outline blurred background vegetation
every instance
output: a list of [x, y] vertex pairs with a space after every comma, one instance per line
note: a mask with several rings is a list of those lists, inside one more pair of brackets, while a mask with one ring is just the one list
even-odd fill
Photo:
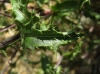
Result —
[[[16, 41], [9, 41], [9, 40], [12, 37], [19, 33], [18, 30], [17, 26], [15, 25], [13, 20], [12, 17], [12, 12], [11, 10], [12, 6], [9, 0], [0, 0], [0, 73], [3, 74], [99, 74], [100, 72], [100, 63], [99, 65], [100, 59], [100, 13], [100, 1], [98, 0], [52, 0], [30, 0], [30, 1], [27, 6], [27, 8], [29, 12], [36, 11], [38, 16], [39, 14], [46, 22], [47, 23], [51, 20], [50, 18], [53, 14], [54, 18], [54, 22], [53, 22], [58, 29], [58, 30], [62, 32], [65, 31], [69, 31], [73, 32], [73, 28], [75, 32], [76, 33], [82, 33], [83, 35], [83, 37], [82, 37], [77, 40], [75, 40], [66, 44], [61, 45], [56, 48], [57, 49], [55, 53], [55, 49], [51, 49], [47, 47], [37, 47], [33, 50], [28, 49], [24, 51], [21, 45], [20, 38], [18, 37]], [[7, 43], [6, 43], [7, 41], [9, 42]]]

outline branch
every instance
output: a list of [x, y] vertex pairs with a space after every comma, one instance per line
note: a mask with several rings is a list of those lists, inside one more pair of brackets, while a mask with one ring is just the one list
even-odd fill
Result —
[[0, 28], [0, 33], [6, 31], [11, 28], [15, 27], [16, 25], [14, 23], [13, 25], [9, 25], [4, 28]]
[[0, 0], [0, 2], [11, 2], [8, 0]]
[[0, 48], [2, 48], [6, 46], [19, 39], [20, 38], [20, 34], [19, 33], [9, 38], [4, 40], [5, 41], [0, 42]]
[[0, 14], [11, 18], [13, 17], [9, 15], [4, 13], [0, 12]]
[[15, 50], [15, 51], [12, 55], [9, 61], [8, 62], [8, 63], [4, 69], [1, 73], [1, 74], [5, 74], [5, 73], [8, 69], [11, 64], [13, 59], [15, 56], [17, 52], [17, 50]]

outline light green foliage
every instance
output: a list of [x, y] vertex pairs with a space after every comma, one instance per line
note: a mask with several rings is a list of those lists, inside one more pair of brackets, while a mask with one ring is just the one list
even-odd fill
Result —
[[[45, 20], [41, 21], [39, 20], [42, 18], [40, 18], [35, 15], [37, 13], [29, 13], [27, 9], [27, 5], [29, 1], [28, 0], [24, 1], [20, 0], [11, 0], [13, 15], [13, 19], [14, 17], [15, 22], [19, 28], [21, 35], [21, 36], [25, 36], [24, 37], [23, 39], [26, 39], [22, 41], [24, 41], [25, 45], [27, 48], [31, 48], [31, 49], [35, 47], [33, 46], [49, 46], [49, 44], [50, 42], [50, 46], [54, 46], [52, 45], [56, 42], [54, 41], [55, 42], [51, 41], [49, 42], [50, 38], [52, 40], [58, 39], [60, 41], [55, 43], [57, 43], [57, 46], [61, 44], [67, 44], [65, 43], [71, 40], [71, 42], [74, 38], [74, 40], [81, 36], [82, 35], [79, 35], [73, 31], [70, 31], [70, 33], [68, 32], [63, 32], [57, 31], [53, 24], [49, 24], [47, 27], [47, 23], [46, 25]], [[72, 1], [65, 1], [65, 2], [58, 4], [53, 7], [52, 8], [53, 11], [56, 12], [60, 12], [60, 13], [64, 12], [68, 12], [76, 9], [78, 7], [77, 4], [76, 4]], [[66, 4], [64, 3], [68, 3], [67, 7], [70, 8], [66, 10], [65, 7], [66, 9]], [[76, 5], [72, 6], [73, 2]], [[42, 40], [49, 40], [47, 42]], [[69, 4], [71, 3], [71, 8]], [[66, 40], [64, 43], [63, 40]], [[52, 17], [51, 19], [53, 19]], [[52, 20], [51, 22], [53, 22]], [[39, 40], [40, 38], [41, 40]], [[73, 8], [74, 6], [74, 9]], [[34, 41], [35, 40], [37, 41]]]
[[0, 50], [0, 53], [3, 53], [6, 57], [7, 55], [7, 54], [5, 50]]
[[[11, 43], [15, 46], [8, 46], [1, 49], [0, 52], [7, 56], [9, 55], [9, 50], [14, 51], [11, 49], [18, 49], [20, 44], [20, 40], [21, 38], [21, 44], [23, 48], [20, 49], [23, 52], [18, 51], [18, 53], [20, 52], [20, 56], [18, 58], [18, 63], [20, 60], [19, 58], [26, 63], [31, 65], [32, 71], [34, 74], [36, 69], [40, 71], [35, 72], [37, 73], [35, 74], [73, 74], [71, 73], [81, 74], [81, 73], [85, 74], [85, 71], [89, 68], [89, 73], [86, 73], [87, 74], [94, 72], [98, 71], [97, 72], [98, 74], [99, 67], [97, 68], [98, 63], [99, 65], [99, 59], [100, 34], [99, 35], [100, 28], [98, 24], [100, 24], [100, 6], [99, 8], [100, 3], [99, 0], [93, 1], [95, 0], [10, 0], [10, 1], [12, 5], [12, 9], [10, 13], [6, 10], [6, 3], [2, 2], [0, 4], [1, 12], [5, 12], [0, 14], [0, 22], [1, 32], [3, 27], [8, 28], [4, 26], [12, 23], [13, 20], [17, 27], [18, 28], [14, 27], [10, 30], [14, 30], [14, 34], [16, 28], [17, 32], [19, 32], [21, 37], [18, 41], [18, 43]], [[6, 14], [9, 15], [12, 13], [12, 19], [6, 18]], [[15, 64], [11, 63], [12, 70], [13, 72], [13, 68], [12, 65], [14, 65], [14, 70], [16, 65], [17, 68], [17, 59]], [[3, 33], [6, 37], [6, 32], [10, 32], [9, 30]], [[1, 42], [4, 46], [7, 45], [5, 44]], [[1, 41], [2, 39], [3, 35], [2, 37], [1, 35]], [[84, 39], [82, 38], [84, 35]], [[55, 56], [54, 54], [56, 54], [56, 58]], [[93, 65], [94, 68], [92, 68]], [[91, 66], [91, 70], [92, 69], [91, 71], [90, 68]], [[84, 70], [84, 71], [81, 70], [85, 69]], [[90, 61], [89, 63], [87, 62]]]
[[[68, 13], [74, 11], [79, 8], [80, 5], [79, 4], [77, 1], [65, 1], [61, 3], [56, 4], [55, 6], [51, 7], [51, 9], [54, 13], [55, 14], [51, 15], [50, 22], [48, 23], [47, 24], [45, 19], [41, 19], [41, 16], [36, 16], [36, 12], [31, 12], [33, 13], [28, 12], [27, 8], [27, 4], [30, 2], [27, 0], [11, 0], [13, 16], [13, 18], [16, 24], [17, 25], [21, 35], [22, 44], [26, 47], [24, 48], [33, 49], [36, 47], [40, 47], [42, 46], [47, 47], [51, 47], [49, 48], [54, 50], [52, 51], [57, 51], [59, 45], [66, 44], [70, 42], [75, 41], [79, 38], [83, 36], [82, 34], [74, 32], [77, 27], [74, 28], [69, 31], [65, 30], [66, 31], [62, 31], [58, 30], [58, 29], [53, 22], [57, 21], [58, 17], [61, 20], [62, 17], [70, 14]], [[50, 62], [45, 54], [42, 58], [41, 56], [42, 69], [43, 69], [45, 74], [49, 74], [51, 72], [53, 74], [55, 74], [55, 72], [53, 70], [53, 66], [50, 66]], [[79, 48], [76, 46], [74, 51], [70, 52], [73, 59], [79, 52]], [[58, 73], [61, 72], [57, 69], [58, 70], [56, 74], [60, 74]], [[46, 3], [44, 2], [43, 2], [41, 3]]]
[[26, 47], [32, 49], [34, 49], [34, 47], [41, 46], [39, 47], [44, 46], [49, 46], [53, 49], [57, 49], [58, 46], [62, 44], [66, 44], [70, 41], [58, 40], [59, 39], [50, 40], [41, 40], [34, 37], [26, 37], [25, 40], [26, 41], [25, 44]]

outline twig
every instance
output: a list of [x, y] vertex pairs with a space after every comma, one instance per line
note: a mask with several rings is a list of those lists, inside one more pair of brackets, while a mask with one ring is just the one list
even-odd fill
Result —
[[20, 34], [19, 33], [9, 38], [4, 40], [5, 41], [0, 42], [0, 48], [2, 48], [6, 46], [19, 39], [20, 38]]
[[0, 33], [6, 31], [11, 28], [15, 27], [16, 25], [14, 23], [13, 25], [9, 25], [4, 28], [0, 28]]
[[11, 2], [8, 0], [0, 0], [0, 2]]
[[4, 13], [0, 12], [0, 14], [11, 18], [13, 17], [9, 15]]
[[5, 73], [8, 69], [8, 68], [11, 64], [13, 59], [15, 56], [17, 52], [17, 50], [15, 50], [15, 51], [12, 55], [9, 61], [8, 62], [8, 63], [4, 69], [1, 73], [1, 74], [5, 74]]

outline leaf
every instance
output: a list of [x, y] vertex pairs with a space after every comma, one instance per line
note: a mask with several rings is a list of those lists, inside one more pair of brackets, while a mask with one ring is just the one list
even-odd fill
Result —
[[80, 53], [81, 53], [81, 50], [82, 42], [79, 42], [74, 48], [72, 51], [68, 51], [62, 55], [66, 58], [72, 60]]
[[[28, 13], [27, 9], [27, 5], [29, 1], [30, 0], [10, 0], [12, 5], [13, 17], [15, 21], [16, 25], [17, 23], [18, 28], [20, 31], [21, 36], [23, 44], [25, 44], [26, 48], [33, 49], [38, 46], [49, 46], [54, 48], [57, 49], [57, 46], [61, 44], [65, 44], [69, 41], [76, 40], [82, 36], [83, 36], [82, 34], [78, 34], [73, 31], [75, 30], [67, 32], [63, 32], [57, 31], [57, 28], [56, 30], [53, 24], [52, 27], [50, 23], [50, 25], [46, 25], [48, 24], [44, 21], [46, 20], [42, 21], [41, 18], [37, 17], [36, 14], [37, 13]], [[72, 0], [70, 1], [63, 1], [62, 3], [56, 4], [53, 8], [52, 6], [52, 10], [55, 12], [58, 12], [58, 14], [65, 12], [67, 12], [77, 9], [78, 7], [79, 6], [77, 1]], [[52, 21], [50, 21], [51, 23], [54, 21], [51, 19]]]
[[7, 58], [7, 54], [5, 50], [0, 50], [0, 53], [3, 53]]
[[[44, 47], [51, 47], [51, 49], [55, 49], [56, 50], [58, 48], [58, 46], [63, 44], [67, 44], [68, 42], [71, 42], [78, 39], [79, 38], [84, 35], [79, 34], [77, 36], [74, 36], [74, 34], [72, 34], [74, 37], [71, 36], [71, 37], [68, 36], [66, 37], [66, 36], [64, 37], [64, 36], [61, 36], [60, 38], [58, 37], [58, 40], [57, 37], [52, 36], [51, 35], [49, 36], [49, 33], [48, 36], [47, 35], [45, 36], [45, 35], [42, 35], [41, 34], [39, 35], [38, 33], [37, 36], [33, 36], [33, 37], [31, 36], [31, 37], [30, 36], [29, 37], [27, 36], [25, 37], [25, 47], [30, 49], [34, 49], [35, 47], [41, 47], [41, 46], [44, 46]], [[72, 37], [72, 38], [71, 37]]]
[[48, 58], [47, 56], [43, 54], [41, 58], [42, 70], [43, 68], [44, 74], [58, 74], [56, 73], [55, 72], [55, 71], [53, 67], [52, 63]]
[[43, 40], [48, 40], [53, 39], [66, 40], [75, 40], [83, 36], [85, 34], [80, 34], [73, 32], [67, 33], [69, 32], [65, 32], [51, 31], [47, 30], [49, 31], [40, 31], [34, 30], [30, 32], [29, 30], [29, 34], [27, 31], [23, 34], [27, 37], [36, 37]]
[[42, 67], [42, 68], [44, 72], [44, 74], [47, 74], [49, 72], [46, 70], [50, 70], [49, 69], [50, 62], [47, 56], [45, 55], [43, 55], [41, 59]]
[[60, 3], [55, 5], [55, 6], [52, 7], [52, 10], [55, 12], [60, 12], [58, 13], [63, 12], [69, 12], [75, 10], [79, 7], [79, 2], [76, 0], [68, 0], [70, 1], [66, 0], [68, 1], [64, 1]]
[[38, 39], [35, 37], [25, 37], [25, 44], [26, 48], [33, 49], [36, 47], [39, 47], [44, 46], [44, 47], [48, 46], [53, 48], [57, 48], [58, 46], [59, 45], [68, 43], [69, 41], [60, 40], [54, 39], [56, 40], [42, 40]]

